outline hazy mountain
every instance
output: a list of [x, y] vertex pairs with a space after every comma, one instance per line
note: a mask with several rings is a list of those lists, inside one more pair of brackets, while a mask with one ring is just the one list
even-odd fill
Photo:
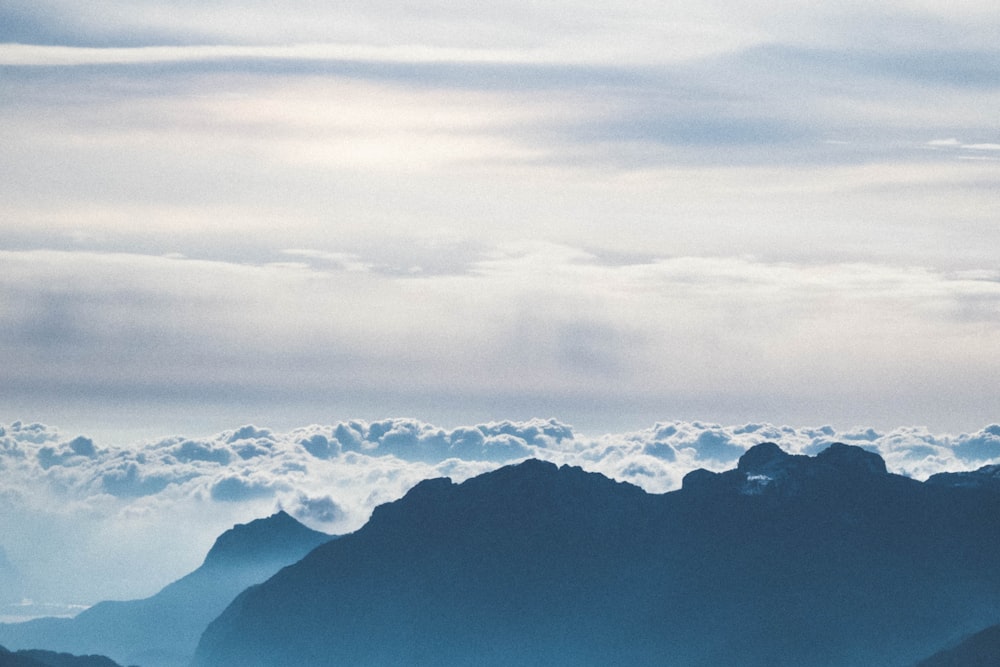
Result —
[[916, 667], [995, 667], [1000, 664], [1000, 625], [994, 625], [967, 638], [956, 646], [946, 649], [919, 663]]
[[186, 665], [205, 626], [222, 611], [240, 591], [253, 584], [263, 581], [283, 567], [298, 560], [319, 544], [330, 540], [331, 536], [309, 529], [283, 511], [270, 517], [235, 526], [219, 537], [199, 568], [150, 597], [142, 600], [100, 602], [71, 619], [47, 618], [15, 624], [0, 625], [0, 642], [12, 648], [43, 648], [76, 653], [101, 653], [122, 662], [138, 663], [145, 667]]
[[301, 561], [240, 595], [203, 634], [194, 663], [199, 667], [314, 665], [605, 665], [870, 667], [909, 666], [953, 640], [1000, 618], [1000, 561], [994, 554], [1000, 539], [1000, 494], [979, 487], [927, 484], [887, 473], [881, 457], [856, 447], [836, 444], [814, 457], [790, 456], [771, 443], [749, 449], [735, 469], [718, 475], [701, 469], [686, 476], [682, 490], [657, 496], [579, 469], [531, 460], [456, 484], [443, 478], [418, 484], [402, 500], [379, 507], [363, 529], [319, 547]]
[[42, 650], [20, 650], [13, 653], [0, 645], [0, 667], [121, 667], [116, 663], [107, 657], [97, 655], [79, 656]]

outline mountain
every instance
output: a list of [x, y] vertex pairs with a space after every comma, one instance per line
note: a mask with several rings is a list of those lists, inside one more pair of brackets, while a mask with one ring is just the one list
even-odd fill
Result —
[[719, 474], [702, 470], [689, 473], [679, 491], [658, 495], [575, 468], [528, 460], [454, 485], [449, 479], [425, 480], [396, 502], [378, 507], [363, 529], [317, 548], [301, 561], [242, 593], [204, 632], [195, 655], [195, 667], [458, 665], [637, 665], [773, 667], [909, 666], [952, 640], [995, 621], [1000, 603], [1000, 560], [994, 557], [1000, 538], [1000, 494], [978, 487], [923, 483], [887, 472], [882, 458], [860, 448], [837, 444], [813, 457], [789, 455], [769, 442], [748, 450], [735, 469]]
[[1000, 625], [994, 625], [969, 637], [954, 647], [944, 650], [921, 662], [915, 667], [995, 667], [1000, 664]]
[[108, 601], [97, 604], [71, 619], [45, 618], [21, 623], [0, 625], [0, 642], [12, 648], [43, 648], [74, 653], [99, 653], [123, 662], [140, 664], [144, 667], [170, 667], [188, 664], [203, 629], [245, 588], [265, 580], [281, 568], [298, 560], [315, 547], [331, 539], [329, 535], [309, 529], [283, 511], [270, 517], [235, 526], [218, 538], [199, 568], [146, 599], [129, 601]]
[[70, 654], [39, 650], [23, 650], [11, 652], [0, 645], [0, 667], [121, 667], [117, 663], [104, 656], [95, 655], [83, 656], [75, 656]]
[[989, 489], [1000, 492], [1000, 465], [995, 464], [984, 466], [972, 472], [949, 472], [933, 474], [927, 481], [928, 484], [933, 484], [949, 486], [963, 486], [977, 488]]

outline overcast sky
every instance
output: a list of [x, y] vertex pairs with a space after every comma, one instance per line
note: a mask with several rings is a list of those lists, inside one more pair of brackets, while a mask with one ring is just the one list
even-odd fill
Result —
[[[795, 424], [767, 435], [806, 449], [840, 434], [862, 434], [886, 453], [904, 432], [907, 454], [893, 469], [918, 474], [1000, 460], [1000, 100], [1000, 15], [993, 0], [850, 2], [518, 2], [312, 2], [6, 0], [0, 6], [0, 402], [5, 544], [0, 542], [0, 569], [21, 568], [27, 587], [63, 601], [92, 602], [117, 579], [116, 595], [145, 594], [193, 567], [221, 529], [286, 505], [331, 532], [355, 528], [372, 508], [428, 474], [467, 475], [527, 454], [575, 462], [660, 491], [675, 487], [692, 466], [726, 466], [767, 430], [722, 424]], [[325, 451], [309, 424], [369, 423], [400, 416], [450, 443], [470, 425], [553, 417], [574, 436], [540, 444], [523, 437], [500, 457], [440, 447], [422, 458], [395, 450]], [[77, 549], [77, 562], [36, 562], [41, 543], [54, 553]], [[657, 425], [677, 422], [686, 439], [665, 443]], [[112, 537], [132, 546], [116, 561], [101, 550]], [[260, 460], [241, 441], [279, 442]], [[257, 424], [264, 436], [233, 437], [244, 424]], [[60, 567], [78, 589], [58, 589]]]
[[9, 419], [37, 420], [118, 440], [182, 431], [203, 434], [250, 422], [289, 428], [314, 421], [407, 415], [453, 425], [500, 418], [557, 417], [594, 432], [647, 425], [663, 418], [880, 426], [918, 424], [955, 432], [979, 428], [998, 418], [1000, 370], [1000, 122], [1000, 18], [991, 2], [804, 3], [533, 3], [366, 3], [362, 10], [313, 2], [14, 2], [0, 7], [0, 212], [0, 394]]

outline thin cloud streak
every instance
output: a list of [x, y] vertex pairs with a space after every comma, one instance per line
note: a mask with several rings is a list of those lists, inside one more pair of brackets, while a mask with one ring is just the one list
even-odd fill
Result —
[[[806, 405], [820, 411], [824, 396], [884, 397], [876, 422], [914, 422], [953, 426], [963, 419], [987, 419], [995, 408], [987, 388], [1000, 371], [1000, 283], [980, 272], [944, 272], [866, 264], [792, 264], [728, 258], [680, 257], [611, 265], [586, 252], [566, 246], [536, 243], [510, 246], [488, 258], [470, 258], [460, 272], [432, 275], [368, 270], [369, 262], [333, 263], [321, 253], [298, 253], [301, 261], [254, 264], [101, 253], [36, 251], [0, 253], [6, 307], [0, 325], [5, 334], [0, 356], [6, 369], [5, 398], [15, 402], [22, 393], [52, 406], [81, 394], [127, 401], [171, 393], [194, 406], [206, 397], [294, 397], [314, 405], [352, 391], [374, 396], [390, 385], [377, 409], [407, 412], [421, 396], [501, 396], [549, 396], [554, 408], [582, 395], [595, 418], [613, 415], [620, 401], [665, 405], [681, 394], [704, 397], [691, 414], [711, 414], [720, 395], [751, 406], [764, 396], [784, 396], [788, 404], [777, 412], [794, 419]], [[858, 407], [846, 414], [831, 401], [829, 417], [868, 419], [876, 414]], [[920, 396], [938, 397], [941, 406], [931, 410]]]

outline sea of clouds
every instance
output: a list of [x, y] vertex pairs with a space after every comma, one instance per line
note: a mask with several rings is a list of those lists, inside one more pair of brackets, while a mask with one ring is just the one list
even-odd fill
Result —
[[920, 427], [902, 427], [884, 433], [867, 427], [841, 432], [830, 426], [810, 428], [755, 424], [731, 425], [678, 421], [661, 422], [640, 431], [588, 436], [554, 419], [494, 422], [446, 429], [414, 419], [397, 418], [371, 422], [355, 420], [328, 425], [310, 425], [284, 432], [248, 425], [206, 437], [169, 437], [107, 448], [84, 435], [68, 435], [51, 426], [17, 421], [0, 427], [0, 585], [0, 620], [61, 611], [67, 613], [102, 599], [143, 597], [197, 566], [216, 536], [232, 525], [284, 509], [312, 527], [337, 535], [362, 527], [375, 506], [398, 498], [421, 479], [444, 476], [460, 481], [502, 465], [532, 457], [578, 466], [660, 493], [679, 488], [684, 475], [695, 468], [729, 469], [747, 448], [764, 441], [773, 441], [791, 453], [815, 454], [834, 442], [857, 444], [883, 455], [891, 471], [923, 480], [935, 472], [968, 470], [1000, 461], [1000, 424], [958, 435], [936, 434]]

